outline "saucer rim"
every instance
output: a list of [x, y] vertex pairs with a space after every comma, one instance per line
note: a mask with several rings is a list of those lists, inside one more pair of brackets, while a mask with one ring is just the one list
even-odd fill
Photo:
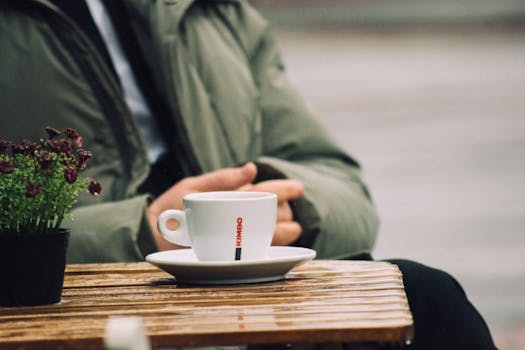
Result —
[[270, 256], [268, 258], [252, 260], [228, 261], [210, 261], [188, 260], [179, 259], [175, 260], [171, 259], [163, 259], [158, 257], [170, 254], [182, 255], [190, 253], [196, 258], [192, 248], [186, 248], [162, 251], [149, 254], [145, 257], [146, 261], [153, 264], [159, 264], [184, 266], [201, 267], [207, 266], [211, 267], [242, 266], [271, 264], [271, 263], [295, 261], [299, 259], [314, 259], [316, 255], [315, 251], [309, 248], [284, 246], [272, 246], [269, 250], [269, 256], [272, 251], [276, 252], [281, 251], [290, 251], [290, 254], [286, 254], [275, 256]]
[[[315, 258], [316, 253], [313, 249], [298, 247], [272, 247], [273, 252], [279, 252], [282, 256], [271, 257], [267, 259], [258, 260], [217, 262], [203, 261], [188, 261], [171, 259], [171, 261], [156, 259], [163, 254], [151, 253], [147, 258], [148, 262], [175, 277], [176, 283], [191, 285], [230, 285], [259, 283], [275, 281], [286, 279], [286, 275], [294, 268], [303, 264]], [[186, 259], [190, 249], [175, 250], [181, 255], [186, 255]], [[191, 251], [192, 259], [197, 259]], [[163, 255], [173, 251], [165, 251]]]

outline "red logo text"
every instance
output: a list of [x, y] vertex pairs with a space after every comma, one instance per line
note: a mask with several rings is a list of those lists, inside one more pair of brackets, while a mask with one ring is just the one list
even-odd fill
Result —
[[243, 219], [240, 217], [238, 217], [237, 220], [237, 228], [236, 233], [237, 231], [236, 238], [236, 247], [241, 247], [242, 243], [243, 225]]

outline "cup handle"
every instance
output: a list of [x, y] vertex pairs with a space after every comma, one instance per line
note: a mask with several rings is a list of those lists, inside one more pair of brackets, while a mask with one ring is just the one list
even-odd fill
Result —
[[[183, 246], [191, 247], [191, 244], [187, 230], [186, 215], [184, 211], [177, 210], [171, 209], [173, 210], [167, 210], [161, 213], [159, 217], [157, 222], [157, 226], [160, 232], [164, 238], [173, 243]], [[169, 219], [174, 219], [178, 221], [179, 225], [176, 230], [171, 230], [167, 227], [167, 223]]]

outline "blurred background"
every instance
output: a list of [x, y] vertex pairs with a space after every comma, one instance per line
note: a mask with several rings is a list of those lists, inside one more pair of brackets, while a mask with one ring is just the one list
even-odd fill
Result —
[[501, 350], [525, 349], [525, 0], [252, 0], [253, 4], [269, 19], [279, 39], [290, 78], [341, 144], [360, 161], [382, 219], [379, 239], [375, 251], [375, 259], [400, 257], [412, 259], [449, 271], [461, 282], [470, 298], [486, 319]]

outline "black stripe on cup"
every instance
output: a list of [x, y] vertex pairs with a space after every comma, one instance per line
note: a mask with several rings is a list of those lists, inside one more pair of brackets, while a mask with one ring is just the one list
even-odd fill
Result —
[[241, 254], [242, 248], [240, 247], [236, 247], [235, 252], [235, 260], [241, 260]]

